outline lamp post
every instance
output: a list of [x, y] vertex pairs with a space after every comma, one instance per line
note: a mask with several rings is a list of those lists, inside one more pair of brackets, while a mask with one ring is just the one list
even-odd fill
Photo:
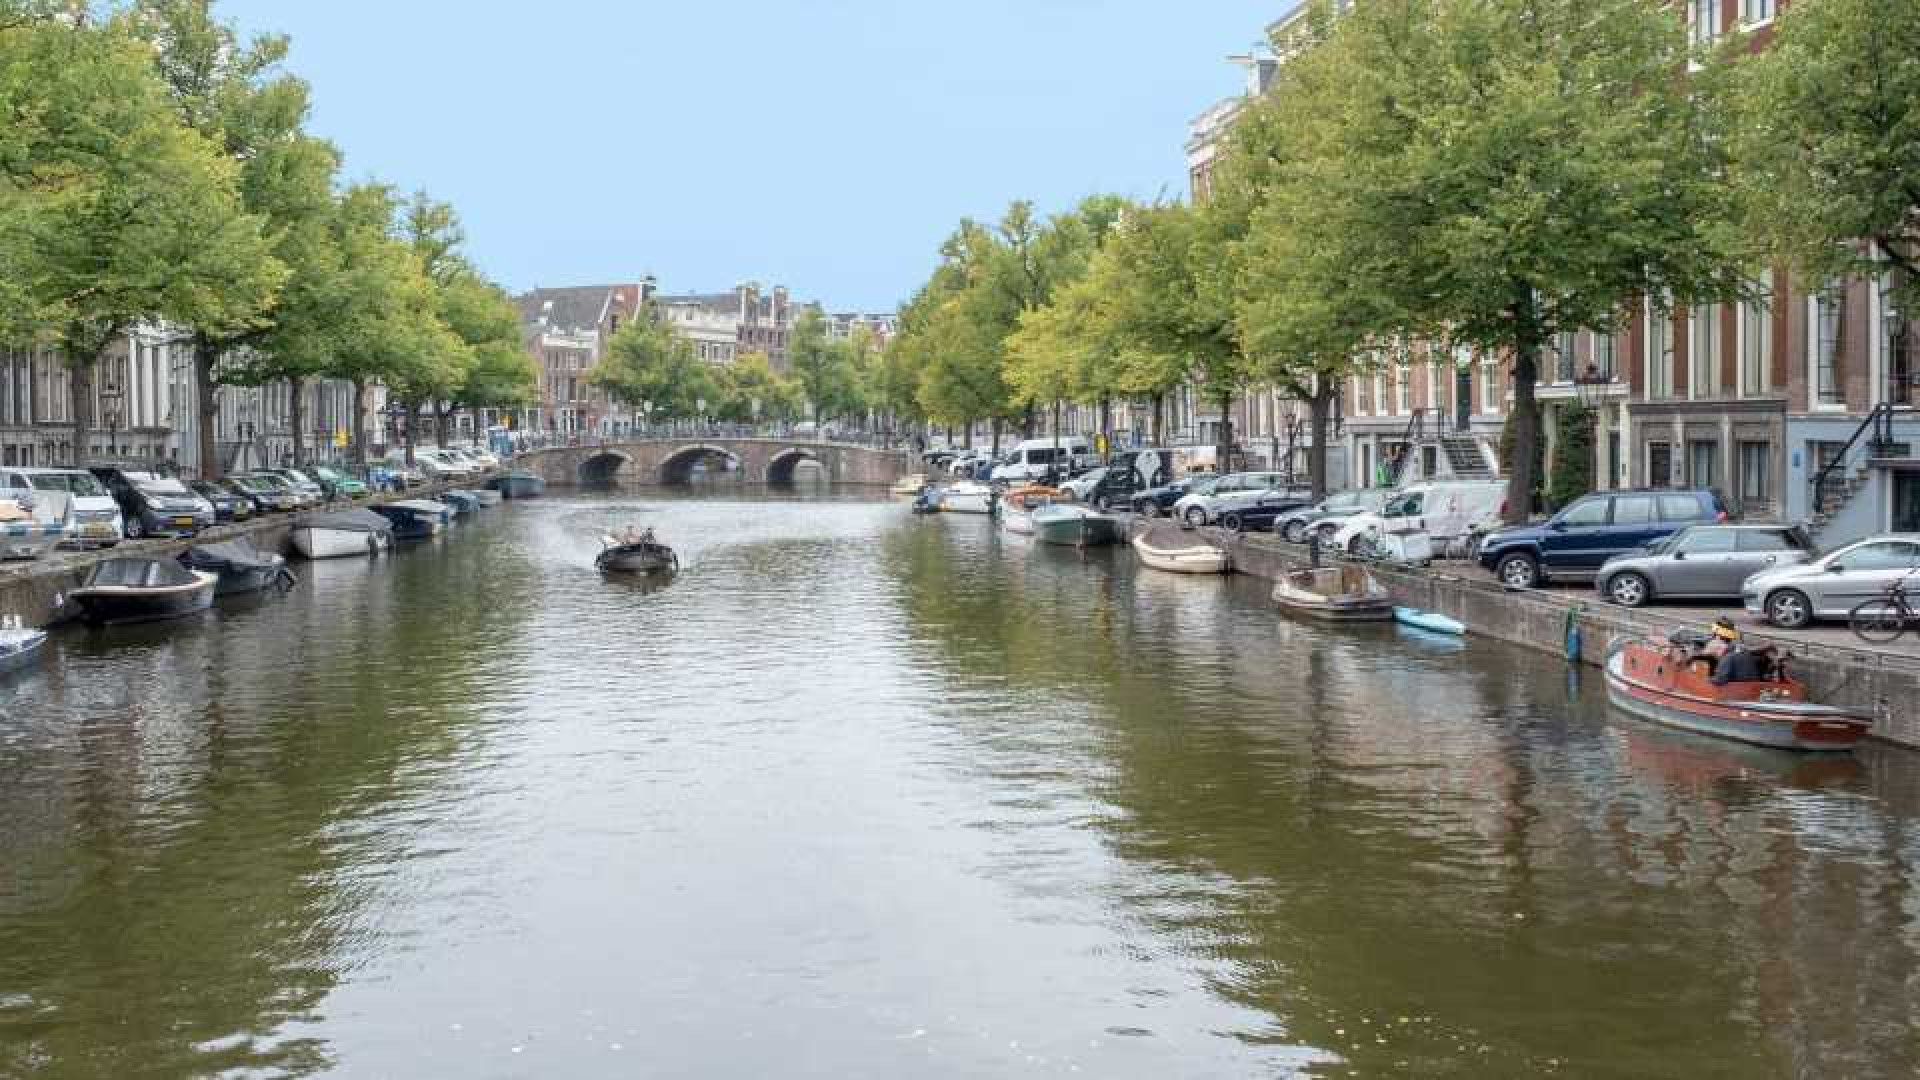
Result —
[[382, 411], [388, 420], [389, 436], [389, 455], [393, 445], [401, 442], [402, 421], [407, 411], [405, 406], [397, 401], [390, 401]]
[[120, 405], [123, 395], [116, 385], [109, 383], [99, 394], [109, 431], [109, 442], [108, 453], [109, 457], [119, 457], [118, 432], [120, 422]]

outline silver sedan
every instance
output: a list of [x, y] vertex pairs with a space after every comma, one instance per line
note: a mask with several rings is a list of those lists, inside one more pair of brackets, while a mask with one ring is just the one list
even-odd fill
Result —
[[1920, 573], [1920, 534], [1886, 534], [1859, 541], [1806, 564], [1757, 574], [1744, 584], [1743, 603], [1748, 613], [1763, 615], [1773, 625], [1790, 629], [1803, 627], [1817, 619], [1845, 619], [1853, 608], [1862, 602], [1885, 594], [1891, 584]]
[[1746, 579], [1762, 572], [1804, 564], [1814, 557], [1813, 545], [1803, 531], [1793, 525], [1715, 525], [1690, 526], [1640, 550], [1612, 557], [1596, 574], [1596, 586], [1603, 596], [1626, 607], [1640, 607], [1657, 597], [1679, 599], [1740, 599]]

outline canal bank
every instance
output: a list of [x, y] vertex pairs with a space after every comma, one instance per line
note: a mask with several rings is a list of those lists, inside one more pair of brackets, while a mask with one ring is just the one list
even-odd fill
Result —
[[[1549, 590], [1510, 591], [1492, 581], [1448, 571], [1447, 563], [1424, 569], [1372, 566], [1373, 573], [1401, 604], [1447, 615], [1466, 623], [1470, 633], [1568, 658], [1570, 634], [1577, 633], [1579, 661], [1600, 667], [1614, 641], [1634, 636], [1661, 639], [1682, 626], [1708, 630], [1714, 613], [1643, 612], [1603, 603], [1590, 593], [1566, 593]], [[1749, 639], [1782, 646], [1795, 657], [1794, 669], [1819, 700], [1869, 711], [1875, 716], [1874, 737], [1920, 749], [1920, 658], [1901, 652], [1811, 640], [1798, 635], [1747, 628], [1743, 632]], [[1237, 571], [1275, 581], [1286, 569], [1304, 564], [1307, 549], [1265, 535], [1221, 533]]]

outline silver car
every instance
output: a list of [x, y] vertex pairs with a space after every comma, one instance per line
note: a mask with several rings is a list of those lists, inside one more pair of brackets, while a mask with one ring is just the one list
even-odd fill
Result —
[[1743, 602], [1748, 613], [1763, 615], [1772, 625], [1791, 629], [1805, 626], [1817, 619], [1843, 619], [1861, 602], [1884, 594], [1890, 584], [1920, 572], [1920, 534], [1889, 534], [1863, 539], [1801, 566], [1766, 571], [1749, 578], [1743, 589]]
[[1207, 525], [1226, 512], [1253, 506], [1283, 494], [1287, 479], [1286, 474], [1277, 472], [1244, 472], [1222, 475], [1209, 482], [1196, 485], [1175, 503], [1170, 514], [1195, 526]]
[[1807, 563], [1815, 554], [1811, 541], [1799, 527], [1782, 525], [1714, 525], [1691, 526], [1647, 545], [1643, 549], [1614, 556], [1602, 565], [1595, 578], [1600, 595], [1626, 607], [1639, 607], [1655, 599], [1741, 599], [1744, 582], [1757, 573]]

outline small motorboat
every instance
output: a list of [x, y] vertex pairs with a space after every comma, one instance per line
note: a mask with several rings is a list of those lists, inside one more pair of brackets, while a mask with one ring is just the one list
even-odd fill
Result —
[[441, 493], [437, 500], [449, 507], [454, 517], [468, 516], [476, 513], [480, 506], [480, 502], [477, 493], [472, 491], [456, 489]]
[[1288, 570], [1275, 586], [1272, 595], [1278, 606], [1290, 613], [1336, 622], [1387, 621], [1394, 619], [1394, 606], [1390, 595], [1365, 568], [1353, 565]]
[[911, 504], [911, 511], [915, 514], [935, 514], [940, 512], [940, 500], [941, 488], [929, 486], [920, 491]]
[[1031, 515], [1036, 536], [1045, 543], [1083, 547], [1116, 544], [1121, 534], [1119, 518], [1078, 505], [1049, 504], [1034, 510]]
[[190, 570], [174, 559], [148, 557], [116, 557], [95, 564], [82, 585], [68, 594], [68, 599], [80, 608], [82, 616], [93, 623], [116, 624], [175, 618], [206, 610], [212, 602], [219, 575], [210, 571]]
[[301, 515], [296, 518], [291, 531], [291, 541], [296, 551], [308, 559], [319, 559], [376, 555], [391, 548], [393, 527], [388, 519], [367, 509], [355, 508]]
[[503, 500], [503, 496], [498, 490], [483, 487], [478, 489], [473, 489], [472, 493], [476, 498], [480, 507], [485, 508], [499, 505]]
[[35, 492], [33, 505], [22, 506], [12, 497], [0, 497], [0, 559], [37, 559], [68, 538], [71, 523], [66, 493]]
[[1056, 489], [1038, 485], [1028, 485], [1002, 492], [996, 506], [1002, 526], [1006, 531], [1020, 535], [1033, 535], [1035, 530], [1032, 514], [1037, 508], [1047, 505], [1060, 494]]
[[958, 513], [986, 515], [991, 513], [995, 497], [993, 490], [986, 485], [963, 479], [939, 490], [937, 504], [940, 511], [946, 513]]
[[890, 491], [893, 496], [908, 497], [917, 496], [927, 484], [929, 478], [923, 473], [916, 473], [903, 476], [891, 486]]
[[1133, 536], [1131, 545], [1142, 564], [1161, 571], [1191, 574], [1219, 574], [1228, 570], [1230, 561], [1227, 551], [1208, 542], [1194, 530], [1183, 528], [1169, 522], [1155, 521]]
[[1619, 710], [1656, 724], [1777, 749], [1809, 751], [1849, 750], [1871, 731], [1872, 717], [1860, 711], [1810, 702], [1806, 686], [1786, 673], [1784, 657], [1769, 663], [1765, 677], [1714, 684], [1711, 675], [1715, 662], [1697, 652], [1705, 642], [1704, 636], [1682, 632], [1661, 645], [1636, 636], [1615, 641], [1608, 652], [1605, 669], [1609, 700]]
[[1396, 606], [1393, 610], [1393, 618], [1400, 624], [1431, 632], [1452, 635], [1463, 635], [1466, 631], [1465, 623], [1439, 613], [1424, 611], [1406, 606]]
[[544, 493], [544, 480], [536, 474], [522, 470], [517, 470], [493, 477], [487, 481], [487, 487], [497, 491], [506, 499], [520, 499], [536, 497]]
[[673, 574], [679, 567], [677, 555], [671, 547], [658, 542], [650, 528], [637, 534], [630, 531], [621, 535], [603, 537], [603, 548], [596, 559], [596, 566], [603, 573], [632, 573], [652, 575]]
[[0, 677], [22, 670], [36, 663], [48, 638], [46, 631], [26, 627], [22, 625], [18, 616], [8, 616], [0, 620]]
[[454, 514], [447, 504], [432, 500], [409, 499], [371, 506], [370, 510], [386, 519], [392, 524], [393, 536], [398, 539], [424, 539], [438, 534], [443, 531]]
[[281, 554], [261, 552], [249, 539], [243, 537], [214, 544], [196, 545], [180, 556], [180, 562], [190, 570], [211, 572], [217, 575], [216, 596], [225, 596], [256, 592], [276, 585], [292, 583], [292, 574]]

